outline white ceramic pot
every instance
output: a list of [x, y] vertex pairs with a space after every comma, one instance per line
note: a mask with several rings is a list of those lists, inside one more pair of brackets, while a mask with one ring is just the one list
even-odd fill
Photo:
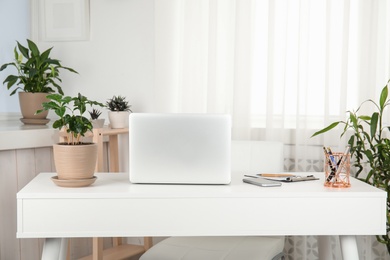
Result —
[[126, 111], [109, 111], [108, 114], [109, 119], [111, 128], [116, 129], [129, 127], [129, 118], [130, 112]]
[[104, 126], [105, 119], [104, 118], [102, 119], [95, 119], [91, 120], [91, 124], [92, 123], [94, 129], [97, 128], [103, 128]]

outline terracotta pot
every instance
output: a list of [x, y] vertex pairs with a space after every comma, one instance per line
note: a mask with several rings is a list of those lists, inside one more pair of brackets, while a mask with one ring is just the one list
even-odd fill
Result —
[[47, 93], [34, 93], [24, 92], [20, 92], [18, 93], [19, 97], [19, 102], [22, 115], [24, 119], [46, 119], [47, 115], [48, 115], [48, 111], [43, 111], [42, 113], [36, 114], [35, 114], [37, 110], [43, 109], [42, 104], [44, 102], [48, 102], [49, 100], [45, 97], [49, 94]]
[[129, 114], [131, 114], [127, 111], [109, 111], [108, 115], [111, 127], [111, 128], [116, 129], [125, 128], [129, 127]]
[[93, 177], [94, 175], [97, 159], [97, 153], [98, 147], [96, 143], [86, 143], [79, 145], [68, 145], [64, 143], [53, 144], [54, 161], [59, 181], [60, 180], [72, 180], [89, 179]]

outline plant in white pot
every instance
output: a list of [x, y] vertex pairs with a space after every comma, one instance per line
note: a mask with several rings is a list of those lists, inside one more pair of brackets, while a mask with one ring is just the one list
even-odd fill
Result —
[[45, 110], [53, 110], [59, 118], [53, 122], [53, 128], [63, 131], [66, 136], [67, 142], [58, 143], [53, 145], [54, 160], [57, 176], [52, 179], [57, 185], [64, 186], [87, 186], [94, 182], [96, 178], [94, 175], [97, 158], [97, 144], [90, 142], [83, 142], [82, 139], [88, 131], [92, 131], [93, 127], [91, 121], [82, 115], [86, 112], [87, 105], [91, 106], [96, 105], [104, 107], [102, 103], [90, 100], [86, 97], [80, 94], [75, 97], [65, 96], [58, 94], [51, 94], [46, 97], [51, 101], [43, 103], [43, 110], [36, 111], [39, 113]]
[[32, 41], [27, 39], [27, 48], [18, 42], [16, 47], [14, 49], [14, 62], [6, 63], [0, 67], [0, 72], [10, 66], [16, 68], [17, 73], [15, 74], [8, 75], [3, 82], [6, 86], [8, 90], [12, 89], [11, 96], [18, 92], [20, 105], [22, 116], [21, 121], [26, 124], [45, 124], [50, 121], [46, 118], [49, 111], [45, 111], [39, 114], [34, 113], [38, 110], [42, 109], [42, 103], [47, 101], [46, 96], [51, 93], [57, 93], [64, 94], [62, 89], [58, 84], [58, 82], [63, 82], [59, 76], [60, 68], [74, 73], [78, 73], [74, 69], [62, 66], [59, 60], [51, 58], [50, 55], [52, 48], [47, 49], [43, 52], [40, 52], [36, 44]]
[[102, 118], [100, 120], [99, 116], [103, 113], [100, 110], [93, 108], [92, 111], [88, 111], [91, 117], [91, 121], [93, 126], [93, 128], [103, 128], [105, 120], [106, 119]]
[[129, 105], [127, 99], [126, 101], [126, 97], [118, 95], [119, 96], [114, 96], [106, 102], [106, 106], [109, 110], [108, 116], [109, 118], [111, 128], [117, 129], [120, 128], [127, 128], [129, 125], [129, 113], [132, 112], [130, 108], [131, 108], [131, 105]]

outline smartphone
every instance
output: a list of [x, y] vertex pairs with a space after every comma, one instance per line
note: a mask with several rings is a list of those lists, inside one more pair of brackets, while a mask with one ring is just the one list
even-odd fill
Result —
[[266, 187], [270, 187], [281, 186], [282, 184], [280, 182], [269, 180], [262, 178], [245, 178], [244, 177], [243, 182], [259, 186]]

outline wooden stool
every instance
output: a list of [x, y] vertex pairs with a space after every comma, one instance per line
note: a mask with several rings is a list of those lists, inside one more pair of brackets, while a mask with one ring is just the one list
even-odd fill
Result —
[[[111, 260], [123, 259], [143, 253], [152, 247], [152, 237], [144, 237], [144, 245], [122, 244], [122, 238], [113, 238], [113, 247], [103, 250], [103, 238], [95, 237], [92, 243], [92, 255], [81, 258], [80, 260], [103, 260], [113, 259]], [[129, 130], [128, 128], [118, 129], [113, 129], [106, 127], [102, 128], [97, 128], [93, 129], [92, 141], [98, 144], [98, 155], [96, 167], [96, 172], [104, 172], [104, 142], [105, 136], [108, 136], [109, 151], [109, 172], [119, 172], [119, 156], [118, 135], [123, 134], [128, 134]], [[66, 136], [63, 132], [60, 136], [60, 142], [66, 141]], [[70, 242], [68, 245], [68, 255], [67, 260], [70, 260]], [[91, 137], [91, 134], [90, 134], [85, 137]]]
[[110, 160], [109, 165], [109, 172], [119, 172], [119, 160], [118, 156], [119, 154], [118, 139], [118, 135], [123, 134], [128, 134], [129, 130], [128, 128], [119, 129], [102, 128], [93, 129], [93, 142], [98, 144], [98, 156], [96, 170], [98, 172], [104, 172], [104, 147], [103, 145], [105, 136], [108, 136], [109, 150], [109, 155]]

